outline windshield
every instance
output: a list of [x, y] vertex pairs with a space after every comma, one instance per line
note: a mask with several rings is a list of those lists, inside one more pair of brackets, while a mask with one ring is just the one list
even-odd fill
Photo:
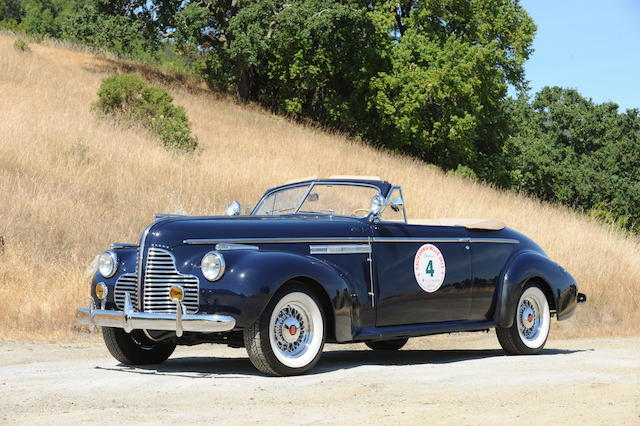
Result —
[[379, 193], [378, 188], [364, 185], [346, 184], [313, 183], [282, 189], [271, 193], [262, 199], [253, 214], [258, 215], [305, 214], [316, 214], [339, 215], [359, 217], [367, 216], [370, 211], [371, 200], [373, 196]]

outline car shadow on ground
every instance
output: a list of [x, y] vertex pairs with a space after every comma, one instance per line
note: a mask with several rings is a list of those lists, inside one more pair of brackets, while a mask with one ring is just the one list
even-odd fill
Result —
[[[307, 374], [314, 375], [355, 368], [362, 366], [404, 366], [435, 364], [443, 364], [506, 356], [503, 350], [495, 349], [455, 350], [411, 350], [389, 351], [374, 351], [364, 350], [332, 350], [324, 353], [316, 367]], [[253, 376], [261, 375], [251, 363], [247, 357], [222, 358], [212, 357], [176, 357], [168, 360], [162, 364], [138, 366], [127, 366], [120, 364], [112, 368], [96, 366], [96, 369], [116, 371], [139, 374], [165, 375], [194, 378], [205, 378], [231, 376], [235, 378], [249, 378]], [[584, 350], [545, 349], [540, 356], [565, 355], [586, 351]]]

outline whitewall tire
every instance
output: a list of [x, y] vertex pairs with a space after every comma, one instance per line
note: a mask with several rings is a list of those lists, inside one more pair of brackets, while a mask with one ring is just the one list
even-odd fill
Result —
[[548, 338], [550, 327], [550, 311], [549, 304], [545, 295], [541, 288], [536, 285], [532, 285], [525, 288], [517, 302], [513, 324], [511, 327], [505, 328], [500, 327], [496, 328], [496, 333], [499, 341], [504, 350], [509, 354], [516, 355], [526, 355], [537, 354], [541, 352]]
[[257, 369], [266, 374], [282, 376], [301, 374], [313, 368], [320, 358], [324, 344], [326, 332], [324, 313], [321, 305], [314, 294], [303, 287], [296, 285], [276, 295], [256, 322], [244, 330], [244, 337], [245, 345], [251, 361]]

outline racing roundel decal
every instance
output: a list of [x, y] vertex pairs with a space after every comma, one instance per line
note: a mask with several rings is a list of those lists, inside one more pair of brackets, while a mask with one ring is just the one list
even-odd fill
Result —
[[427, 292], [435, 292], [441, 287], [444, 281], [446, 269], [444, 257], [440, 251], [435, 245], [429, 244], [424, 244], [417, 250], [414, 260], [414, 274], [417, 282], [422, 289]]

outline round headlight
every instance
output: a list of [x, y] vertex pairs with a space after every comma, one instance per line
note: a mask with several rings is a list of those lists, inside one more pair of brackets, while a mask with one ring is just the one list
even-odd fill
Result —
[[98, 265], [98, 269], [100, 273], [103, 277], [108, 278], [112, 277], [115, 273], [117, 269], [117, 258], [116, 254], [112, 251], [109, 250], [104, 252], [99, 256]]
[[225, 268], [225, 262], [223, 256], [219, 252], [213, 251], [208, 253], [204, 256], [202, 260], [201, 265], [202, 272], [205, 278], [210, 281], [215, 281], [219, 279], [224, 274]]

